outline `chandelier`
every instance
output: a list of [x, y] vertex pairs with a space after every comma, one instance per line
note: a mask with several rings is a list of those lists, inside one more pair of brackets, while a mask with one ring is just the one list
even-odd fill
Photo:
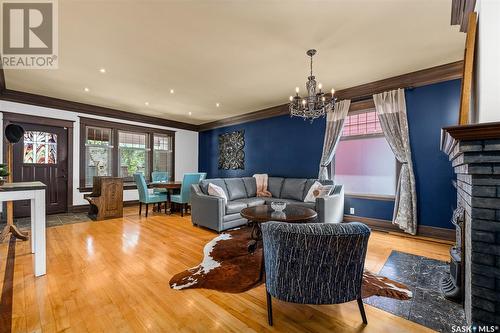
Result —
[[305, 53], [310, 57], [310, 75], [306, 84], [307, 96], [303, 97], [299, 96], [299, 87], [296, 87], [296, 96], [290, 96], [290, 102], [289, 106], [290, 116], [302, 117], [304, 120], [308, 119], [312, 123], [314, 119], [325, 116], [326, 112], [335, 110], [334, 109], [336, 99], [334, 96], [335, 89], [331, 88], [331, 96], [327, 96], [322, 90], [322, 83], [317, 84], [312, 68], [313, 64], [313, 56], [318, 52], [312, 48]]

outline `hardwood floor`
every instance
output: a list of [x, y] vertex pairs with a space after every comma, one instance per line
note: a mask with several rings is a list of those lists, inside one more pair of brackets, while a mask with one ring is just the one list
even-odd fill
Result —
[[[355, 301], [339, 305], [309, 306], [285, 303], [274, 300], [274, 327], [267, 326], [265, 290], [263, 286], [241, 294], [229, 294], [208, 290], [193, 290], [177, 291], [169, 289], [168, 282], [173, 274], [198, 264], [202, 258], [203, 245], [216, 235], [209, 231], [191, 226], [190, 217], [151, 213], [148, 218], [138, 216], [136, 207], [126, 208], [124, 218], [99, 222], [87, 222], [47, 228], [48, 259], [47, 275], [34, 279], [29, 242], [16, 242], [11, 251], [15, 249], [15, 262], [12, 273], [12, 332], [141, 332], [145, 331], [158, 332], [260, 332], [264, 331], [293, 332], [426, 332], [431, 330], [365, 304], [369, 325], [363, 326]], [[366, 267], [377, 273], [393, 249], [447, 261], [449, 245], [425, 240], [408, 238], [373, 231], [369, 245]], [[9, 294], [9, 287], [2, 282], [6, 272], [9, 249], [8, 242], [0, 245], [0, 289]], [[0, 309], [4, 315], [0, 331], [6, 330], [5, 323], [9, 321], [4, 317], [10, 302], [3, 297]]]

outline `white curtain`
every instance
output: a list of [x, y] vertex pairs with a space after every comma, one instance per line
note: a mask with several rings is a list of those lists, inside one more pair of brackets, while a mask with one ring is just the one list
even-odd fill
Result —
[[319, 180], [325, 180], [329, 178], [328, 167], [332, 161], [341, 136], [345, 118], [346, 118], [350, 105], [350, 100], [343, 100], [336, 103], [335, 104], [334, 110], [327, 113], [326, 126], [322, 156], [320, 163], [319, 176], [318, 175]]
[[393, 224], [397, 225], [406, 232], [415, 235], [417, 231], [417, 202], [415, 182], [411, 154], [405, 97], [403, 89], [395, 90], [373, 95], [374, 102], [384, 135], [390, 146], [397, 160], [402, 164], [397, 186], [393, 219]]

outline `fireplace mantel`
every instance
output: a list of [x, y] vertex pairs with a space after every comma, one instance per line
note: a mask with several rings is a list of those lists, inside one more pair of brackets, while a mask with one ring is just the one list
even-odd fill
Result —
[[460, 125], [447, 127], [443, 128], [443, 131], [449, 134], [453, 139], [458, 140], [475, 140], [500, 139], [500, 122], [492, 122], [488, 123], [484, 123], [465, 125]]

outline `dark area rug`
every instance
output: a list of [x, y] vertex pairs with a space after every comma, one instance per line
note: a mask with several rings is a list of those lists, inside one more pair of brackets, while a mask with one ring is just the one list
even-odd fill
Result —
[[404, 284], [409, 287], [413, 294], [413, 298], [406, 300], [398, 300], [389, 298], [374, 296], [364, 299], [365, 303], [440, 332], [452, 332], [452, 327], [466, 325], [464, 312], [462, 305], [448, 300], [443, 297], [440, 291], [440, 279], [449, 272], [449, 267], [446, 262], [397, 251], [392, 252], [379, 274]]
[[[256, 287], [263, 283], [260, 274], [262, 262], [262, 242], [258, 242], [256, 250], [252, 254], [248, 252], [248, 243], [251, 239], [250, 235], [251, 229], [247, 227], [234, 230], [220, 234], [205, 245], [203, 261], [197, 266], [179, 273], [172, 277], [169, 283], [171, 288], [179, 290], [184, 289], [200, 288], [211, 289], [231, 293], [241, 293]], [[363, 275], [362, 296], [367, 297], [374, 295], [400, 299], [411, 299], [411, 293], [405, 285], [382, 276], [365, 271]]]
[[[88, 217], [87, 213], [62, 213], [60, 214], [46, 215], [46, 226], [49, 227], [85, 222], [93, 221]], [[24, 230], [29, 230], [31, 227], [31, 217], [25, 217], [23, 218], [15, 218], [14, 223], [19, 229]], [[5, 218], [0, 220], [0, 228], [6, 225]]]

